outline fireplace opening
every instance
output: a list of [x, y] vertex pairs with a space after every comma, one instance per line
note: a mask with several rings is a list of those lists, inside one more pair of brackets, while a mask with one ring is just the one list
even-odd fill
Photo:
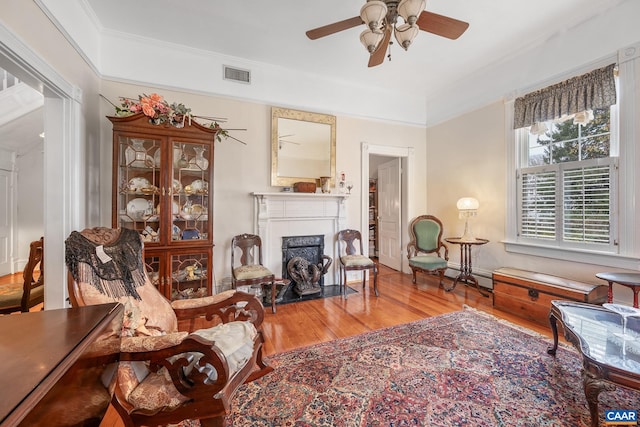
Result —
[[339, 295], [338, 286], [333, 284], [325, 285], [325, 275], [332, 262], [332, 258], [324, 254], [324, 235], [307, 235], [303, 236], [282, 236], [282, 278], [290, 281], [286, 287], [280, 290], [276, 299], [278, 303], [284, 303]]
[[[312, 264], [317, 265], [323, 263], [324, 247], [324, 235], [310, 235], [306, 236], [282, 236], [282, 278], [293, 280], [288, 271], [288, 265], [291, 259], [298, 257], [302, 258]], [[321, 274], [318, 284], [324, 286], [324, 278]]]

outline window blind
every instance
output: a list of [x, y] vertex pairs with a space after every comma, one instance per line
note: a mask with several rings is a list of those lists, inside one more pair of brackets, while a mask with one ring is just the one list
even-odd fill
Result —
[[563, 238], [566, 241], [609, 244], [610, 240], [610, 202], [611, 168], [609, 164], [599, 166], [583, 167], [568, 169], [563, 172]]
[[520, 233], [522, 237], [529, 237], [541, 239], [556, 239], [556, 192], [557, 172], [554, 170], [550, 171], [526, 172], [522, 174], [521, 195], [521, 226]]

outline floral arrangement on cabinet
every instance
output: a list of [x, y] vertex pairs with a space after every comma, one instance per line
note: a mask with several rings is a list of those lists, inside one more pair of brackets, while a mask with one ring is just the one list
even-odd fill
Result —
[[149, 118], [150, 122], [157, 125], [166, 124], [179, 128], [184, 127], [185, 123], [191, 124], [191, 121], [196, 118], [204, 119], [210, 121], [209, 127], [217, 130], [216, 137], [218, 141], [229, 137], [228, 131], [224, 129], [213, 119], [206, 117], [193, 115], [190, 108], [181, 103], [174, 102], [170, 104], [160, 95], [156, 93], [152, 93], [149, 95], [143, 94], [138, 96], [138, 99], [124, 97], [120, 97], [121, 105], [117, 106], [113, 104], [116, 110], [116, 116], [128, 116], [134, 114], [142, 113]]

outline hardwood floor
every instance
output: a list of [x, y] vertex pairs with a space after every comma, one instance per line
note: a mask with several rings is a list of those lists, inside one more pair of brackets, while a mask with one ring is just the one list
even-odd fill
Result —
[[[266, 342], [263, 354], [269, 355], [305, 346], [359, 334], [368, 331], [414, 321], [429, 317], [460, 310], [466, 305], [491, 314], [550, 337], [551, 332], [549, 327], [530, 322], [492, 307], [492, 295], [483, 298], [474, 288], [458, 285], [454, 291], [446, 292], [438, 286], [438, 280], [435, 276], [418, 275], [417, 285], [411, 284], [411, 277], [381, 265], [378, 279], [380, 297], [376, 297], [370, 289], [368, 282], [364, 292], [359, 284], [354, 283], [350, 286], [360, 292], [349, 295], [345, 301], [341, 296], [295, 303], [278, 305], [277, 314], [272, 314], [270, 309], [266, 309], [265, 321], [263, 325]], [[110, 407], [100, 427], [122, 427], [122, 423], [114, 409]]]
[[359, 292], [348, 296], [346, 300], [341, 297], [335, 297], [288, 304], [278, 305], [277, 315], [267, 309], [263, 328], [266, 340], [264, 354], [268, 355], [318, 343], [359, 334], [364, 332], [413, 321], [462, 309], [464, 304], [528, 328], [551, 338], [550, 327], [537, 324], [493, 308], [492, 303], [493, 295], [482, 297], [476, 289], [459, 284], [453, 292], [446, 292], [438, 286], [438, 277], [419, 274], [415, 285], [411, 283], [411, 277], [381, 265], [378, 279], [380, 297], [375, 297], [368, 283], [363, 293], [359, 283], [351, 283], [351, 287]]

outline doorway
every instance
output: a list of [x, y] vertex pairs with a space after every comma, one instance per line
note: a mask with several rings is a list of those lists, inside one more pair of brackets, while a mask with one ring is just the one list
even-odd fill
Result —
[[[399, 208], [396, 213], [397, 217], [390, 222], [395, 222], [395, 226], [400, 228], [396, 231], [390, 231], [395, 235], [399, 235], [397, 239], [388, 238], [383, 244], [392, 245], [385, 248], [386, 254], [382, 258], [378, 256], [380, 263], [405, 273], [409, 271], [405, 255], [405, 248], [409, 238], [407, 229], [409, 218], [409, 212], [412, 212], [412, 202], [407, 195], [411, 194], [412, 180], [414, 164], [414, 150], [409, 147], [402, 147], [384, 146], [362, 143], [362, 187], [363, 191], [362, 198], [363, 203], [362, 210], [362, 224], [369, 225], [369, 197], [368, 193], [370, 178], [378, 179], [378, 170], [381, 165], [397, 162], [401, 172], [399, 178], [398, 194], [392, 194], [392, 199], [398, 201]], [[381, 254], [382, 247], [378, 241], [378, 254], [368, 254], [372, 256]], [[378, 240], [382, 234], [382, 230], [377, 230], [376, 236]], [[385, 202], [378, 199], [378, 206], [382, 206]], [[391, 255], [391, 260], [385, 256]], [[362, 229], [368, 229], [365, 225]]]
[[0, 276], [15, 273], [22, 270], [27, 261], [31, 242], [40, 239], [44, 234], [43, 193], [44, 179], [43, 148], [44, 138], [44, 121], [43, 110], [44, 98], [42, 94], [1, 67], [6, 61], [0, 58], [0, 110], [4, 112], [0, 117], [0, 175], [1, 183], [0, 198], [3, 208], [0, 217]]
[[68, 82], [53, 69], [51, 65], [21, 41], [6, 27], [0, 22], [0, 66], [25, 84], [35, 89], [44, 96], [43, 117], [45, 137], [43, 154], [42, 196], [42, 210], [44, 230], [44, 269], [47, 275], [46, 283], [59, 285], [45, 286], [45, 309], [62, 308], [68, 306], [66, 300], [66, 271], [63, 248], [64, 241], [71, 231], [84, 225], [84, 184], [80, 182], [83, 153], [80, 143], [81, 139], [80, 131], [82, 90]]

